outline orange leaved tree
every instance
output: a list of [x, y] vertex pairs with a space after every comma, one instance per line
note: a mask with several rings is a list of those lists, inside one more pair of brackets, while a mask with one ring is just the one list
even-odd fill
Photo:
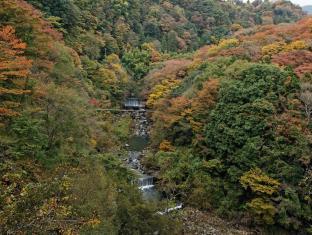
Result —
[[10, 26], [6, 26], [0, 29], [0, 122], [7, 119], [8, 117], [17, 116], [18, 114], [17, 110], [24, 95], [25, 95], [31, 92], [27, 88], [27, 82], [30, 69], [32, 65], [32, 61], [28, 59], [24, 56], [24, 52], [26, 48], [26, 44], [16, 37], [14, 28]]

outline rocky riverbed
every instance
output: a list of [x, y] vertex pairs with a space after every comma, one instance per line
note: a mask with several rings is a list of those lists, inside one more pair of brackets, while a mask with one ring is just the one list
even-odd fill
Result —
[[[133, 120], [132, 132], [133, 134], [126, 145], [128, 151], [128, 155], [126, 159], [126, 162], [129, 168], [133, 170], [138, 175], [138, 188], [142, 191], [143, 197], [147, 200], [160, 200], [159, 194], [155, 188], [154, 183], [154, 177], [145, 173], [148, 171], [143, 166], [141, 162], [145, 155], [149, 140], [149, 136], [150, 132], [149, 127], [149, 121], [146, 115], [146, 111], [144, 110], [131, 111], [131, 116]], [[248, 235], [261, 234], [243, 227], [237, 225], [237, 224], [225, 221], [214, 215], [208, 212], [203, 212], [193, 208], [183, 208], [183, 210], [179, 210], [171, 215], [180, 222], [181, 228], [181, 234], [190, 235]], [[164, 215], [174, 207], [158, 212], [158, 214]], [[181, 203], [180, 205], [179, 209], [183, 207]]]
[[132, 132], [133, 134], [129, 139], [129, 141], [126, 146], [128, 149], [128, 155], [127, 162], [129, 166], [133, 169], [138, 171], [140, 174], [144, 174], [144, 170], [142, 165], [141, 162], [141, 158], [145, 155], [149, 140], [149, 130], [148, 126], [149, 126], [148, 120], [146, 116], [146, 111], [144, 110], [139, 110], [131, 113], [131, 116], [133, 120], [133, 128]]
[[182, 226], [182, 233], [186, 235], [254, 235], [258, 234], [260, 235], [264, 233], [257, 231], [248, 229], [248, 228], [237, 225], [237, 223], [224, 221], [210, 212], [203, 212], [193, 208], [184, 208], [182, 212], [181, 210], [178, 215], [178, 219]]
[[127, 165], [137, 174], [138, 180], [137, 179], [138, 188], [142, 191], [143, 197], [147, 200], [160, 200], [160, 195], [155, 188], [154, 181], [154, 177], [147, 174], [146, 173], [141, 163], [142, 158], [146, 155], [146, 147], [148, 146], [149, 138], [149, 122], [146, 116], [146, 111], [144, 110], [131, 111], [131, 116], [133, 120], [133, 126], [132, 131], [133, 135], [129, 139], [129, 141], [126, 146], [128, 150]]

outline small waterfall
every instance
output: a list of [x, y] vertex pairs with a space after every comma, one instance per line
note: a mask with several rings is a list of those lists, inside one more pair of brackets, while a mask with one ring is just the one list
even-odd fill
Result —
[[125, 145], [128, 149], [127, 163], [130, 169], [137, 173], [138, 178], [133, 183], [141, 190], [143, 198], [146, 200], [159, 200], [160, 196], [159, 192], [155, 189], [154, 180], [154, 176], [145, 175], [144, 168], [141, 163], [141, 158], [144, 157], [146, 147], [148, 146], [149, 136], [149, 122], [147, 118], [147, 112], [144, 108], [145, 104], [138, 99], [134, 98], [130, 98], [123, 106], [128, 109], [132, 109], [131, 116], [133, 120], [134, 125], [133, 132], [133, 136], [129, 137], [129, 142]]
[[146, 176], [138, 179], [138, 183], [139, 189], [144, 190], [142, 191], [154, 188], [154, 177], [150, 176]]
[[135, 98], [128, 98], [124, 103], [124, 107], [127, 109], [144, 109], [145, 107], [145, 103], [140, 100], [141, 99]]

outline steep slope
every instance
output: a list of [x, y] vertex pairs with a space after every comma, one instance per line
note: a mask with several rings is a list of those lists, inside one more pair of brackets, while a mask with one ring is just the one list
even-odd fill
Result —
[[[135, 183], [136, 176], [124, 166], [125, 144], [129, 137], [132, 124], [130, 115], [111, 113], [107, 111], [120, 108], [124, 98], [144, 87], [142, 95], [146, 97], [153, 121], [150, 158], [145, 159], [147, 166], [157, 175], [160, 188], [171, 200], [182, 200], [186, 205], [200, 209], [195, 213], [210, 224], [204, 211], [214, 210], [218, 214], [233, 220], [228, 226], [238, 221], [272, 231], [277, 228], [294, 233], [311, 231], [311, 79], [311, 18], [302, 19], [302, 10], [287, 1], [268, 2], [256, 1], [244, 5], [241, 1], [187, 0], [158, 1], [144, 0], [0, 0], [0, 234], [8, 234], [181, 234], [180, 222], [173, 216], [161, 216], [157, 211], [166, 207], [167, 201], [159, 204], [144, 201]], [[187, 216], [182, 218], [182, 223], [192, 227], [192, 222], [184, 223], [183, 219], [192, 218], [193, 209], [186, 209]], [[219, 231], [245, 231], [217, 226]], [[193, 228], [186, 227], [184, 231], [193, 233]], [[296, 24], [289, 24], [300, 19]]]
[[[311, 28], [312, 18], [308, 17], [294, 24], [271, 25], [239, 30], [232, 38], [221, 40], [219, 44], [206, 46], [200, 49], [186, 60], [175, 58], [174, 65], [170, 60], [163, 62], [163, 66], [150, 72], [145, 79], [145, 92], [149, 105], [154, 111], [151, 115], [153, 124], [151, 140], [155, 150], [146, 161], [146, 166], [152, 166], [159, 179], [159, 185], [167, 193], [183, 200], [186, 204], [204, 210], [213, 210], [223, 216], [241, 221], [246, 224], [262, 226], [269, 235], [276, 229], [295, 235], [301, 231], [305, 234], [311, 230], [311, 179], [312, 126], [311, 119], [312, 75]], [[170, 69], [166, 68], [167, 64], [171, 64]]]
[[303, 15], [301, 8], [293, 5], [288, 1], [279, 1], [275, 3], [256, 1], [251, 4], [244, 4], [240, 1], [202, 0], [191, 1], [175, 0], [170, 1], [134, 0], [120, 1], [90, 0], [86, 1], [74, 0], [63, 1], [27, 0], [45, 13], [47, 18], [53, 21], [55, 26], [65, 32], [67, 41], [80, 53], [85, 53], [92, 58], [101, 58], [110, 53], [121, 53], [131, 47], [136, 47], [145, 42], [152, 42], [163, 51], [191, 51], [204, 44], [214, 43], [226, 35], [230, 34], [241, 27], [248, 27], [261, 24], [292, 22], [300, 19]]
[[178, 234], [179, 226], [170, 219], [156, 214], [157, 207], [143, 200], [139, 191], [134, 184], [135, 176], [124, 167], [117, 153], [122, 154], [122, 147], [130, 132], [131, 120], [129, 116], [113, 115], [106, 112], [99, 112], [98, 109], [109, 107], [117, 101], [121, 102], [120, 94], [124, 95], [129, 76], [121, 65], [118, 56], [113, 54], [106, 57], [104, 62], [88, 61], [86, 71], [82, 66], [84, 58], [79, 56], [75, 50], [66, 45], [60, 32], [56, 31], [48, 21], [43, 18], [41, 13], [23, 0], [0, 1], [0, 234], [9, 234], [150, 234], [158, 231], [163, 234]]

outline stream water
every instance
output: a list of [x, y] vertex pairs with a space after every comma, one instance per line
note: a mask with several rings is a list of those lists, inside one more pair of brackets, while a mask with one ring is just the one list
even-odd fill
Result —
[[128, 147], [128, 155], [127, 162], [129, 167], [137, 174], [138, 178], [137, 183], [138, 187], [142, 192], [144, 199], [149, 200], [160, 200], [160, 194], [156, 189], [154, 183], [154, 177], [146, 174], [142, 165], [141, 160], [145, 153], [149, 142], [149, 123], [146, 115], [146, 111], [142, 109], [139, 110], [132, 111], [131, 115], [132, 115], [134, 125], [133, 132], [133, 136], [130, 137], [127, 147]]
[[[142, 108], [142, 104], [139, 100], [137, 103], [141, 104], [140, 108], [135, 110], [133, 109], [131, 113], [134, 125], [133, 131], [133, 135], [129, 139], [129, 141], [127, 145], [128, 151], [127, 163], [129, 168], [133, 170], [137, 176], [137, 180], [136, 182], [138, 187], [142, 192], [143, 198], [146, 200], [158, 201], [162, 200], [161, 194], [157, 190], [155, 186], [155, 180], [153, 176], [146, 174], [145, 170], [141, 163], [142, 159], [146, 153], [149, 142], [149, 121], [146, 114], [147, 114], [146, 110]], [[173, 211], [182, 209], [183, 205], [179, 203], [172, 207], [167, 208], [163, 211], [156, 212], [159, 214], [162, 215], [169, 213]]]

